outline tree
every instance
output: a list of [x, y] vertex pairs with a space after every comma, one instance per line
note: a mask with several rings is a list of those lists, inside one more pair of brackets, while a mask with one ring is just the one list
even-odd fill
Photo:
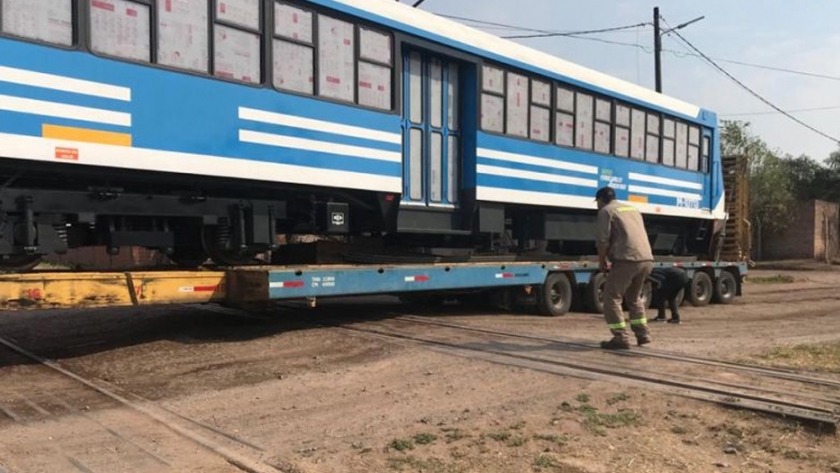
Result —
[[814, 171], [809, 165], [806, 159], [790, 165], [781, 158], [780, 153], [774, 151], [760, 138], [752, 134], [749, 129], [750, 123], [738, 121], [723, 121], [721, 149], [724, 156], [740, 155], [748, 160], [750, 194], [750, 218], [756, 231], [758, 245], [759, 259], [764, 236], [768, 233], [779, 233], [787, 229], [792, 222], [794, 217], [792, 210], [796, 202], [795, 187], [792, 171], [794, 167], [802, 174], [804, 179]]
[[827, 166], [831, 169], [836, 171], [840, 171], [840, 146], [838, 146], [838, 150], [832, 152], [829, 156], [825, 161], [826, 166]]

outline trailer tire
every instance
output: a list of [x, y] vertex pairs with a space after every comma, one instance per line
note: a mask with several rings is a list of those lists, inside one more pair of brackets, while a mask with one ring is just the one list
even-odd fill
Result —
[[735, 277], [730, 271], [721, 271], [720, 275], [715, 282], [714, 288], [713, 299], [713, 303], [726, 304], [733, 302], [737, 291], [737, 282]]
[[583, 291], [584, 303], [587, 312], [599, 314], [603, 314], [603, 290], [606, 279], [606, 276], [602, 273], [597, 273], [592, 278]]
[[675, 301], [678, 307], [683, 305], [685, 302], [686, 298], [685, 296], [686, 292], [685, 287], [678, 292], [675, 298]]
[[696, 307], [702, 307], [708, 305], [711, 301], [714, 291], [714, 286], [711, 278], [707, 273], [700, 271], [696, 271], [689, 285], [689, 290], [687, 296], [689, 303]]
[[548, 275], [544, 284], [536, 293], [536, 302], [537, 310], [540, 315], [555, 317], [565, 315], [571, 307], [573, 292], [571, 283], [566, 275], [562, 273], [553, 273]]

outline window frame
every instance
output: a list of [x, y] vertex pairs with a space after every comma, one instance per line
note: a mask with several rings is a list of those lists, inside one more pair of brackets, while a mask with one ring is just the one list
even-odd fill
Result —
[[[261, 0], [257, 0], [258, 16], [258, 29], [255, 29], [218, 18], [217, 13], [217, 7], [219, 0], [209, 0], [211, 10], [209, 34], [210, 36], [210, 66], [209, 75], [217, 79], [235, 83], [258, 87], [264, 86], [268, 75], [265, 60], [267, 47], [266, 46], [265, 21], [267, 16], [265, 7], [266, 3]], [[216, 66], [216, 54], [217, 48], [215, 36], [218, 25], [249, 34], [256, 34], [259, 41], [259, 76], [258, 80], [254, 82], [250, 82], [234, 78], [228, 78], [217, 75]], [[156, 63], [157, 55], [155, 50], [154, 58]]]
[[80, 25], [84, 25], [85, 29], [84, 33], [86, 46], [86, 50], [90, 53], [95, 56], [146, 66], [151, 66], [168, 67], [157, 64], [157, 9], [155, 0], [124, 0], [129, 2], [148, 6], [149, 10], [150, 34], [149, 38], [150, 42], [150, 57], [149, 61], [143, 61], [123, 56], [119, 56], [95, 50], [93, 43], [93, 29], [91, 23], [92, 11], [90, 5], [91, 0], [76, 0], [84, 2], [84, 20], [79, 22]]
[[[80, 50], [82, 45], [82, 29], [83, 24], [80, 20], [81, 16], [79, 2], [83, 0], [69, 0], [71, 4], [71, 22], [72, 28], [71, 41], [70, 45], [55, 43], [32, 37], [22, 36], [7, 32], [3, 28], [3, 4], [5, 0], [0, 0], [0, 38], [7, 38], [52, 47], [69, 51], [74, 50]], [[89, 22], [84, 22], [85, 26]]]
[[[552, 121], [553, 94], [554, 85], [553, 81], [540, 78], [529, 77], [529, 85], [528, 132], [528, 139], [537, 143], [548, 144], [552, 143]], [[534, 129], [533, 125], [534, 121], [534, 116], [533, 109], [536, 107], [548, 113], [548, 125], [546, 130], [546, 135], [545, 139], [533, 138]], [[533, 82], [539, 82], [548, 86], [548, 104], [543, 104], [536, 101], [534, 95], [535, 88]]]

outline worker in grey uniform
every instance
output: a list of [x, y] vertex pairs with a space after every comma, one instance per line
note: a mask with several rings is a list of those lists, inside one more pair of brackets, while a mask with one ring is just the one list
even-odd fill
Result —
[[[653, 269], [653, 256], [648, 237], [640, 211], [635, 207], [616, 200], [614, 189], [609, 186], [597, 190], [596, 199], [598, 208], [597, 223], [597, 242], [600, 271], [607, 273], [603, 294], [603, 303], [605, 319], [613, 336], [612, 340], [601, 342], [601, 347], [607, 349], [630, 349], [630, 343], [622, 306], [622, 297], [629, 308], [631, 328], [639, 346], [652, 342], [647, 322], [644, 305], [641, 300], [641, 293], [647, 277]], [[608, 258], [611, 266], [607, 263]]]

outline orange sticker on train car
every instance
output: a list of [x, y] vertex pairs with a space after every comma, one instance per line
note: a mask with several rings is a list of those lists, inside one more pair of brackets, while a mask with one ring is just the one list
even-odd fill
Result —
[[79, 157], [79, 150], [75, 148], [55, 147], [55, 158], [61, 160], [67, 160], [78, 161]]

